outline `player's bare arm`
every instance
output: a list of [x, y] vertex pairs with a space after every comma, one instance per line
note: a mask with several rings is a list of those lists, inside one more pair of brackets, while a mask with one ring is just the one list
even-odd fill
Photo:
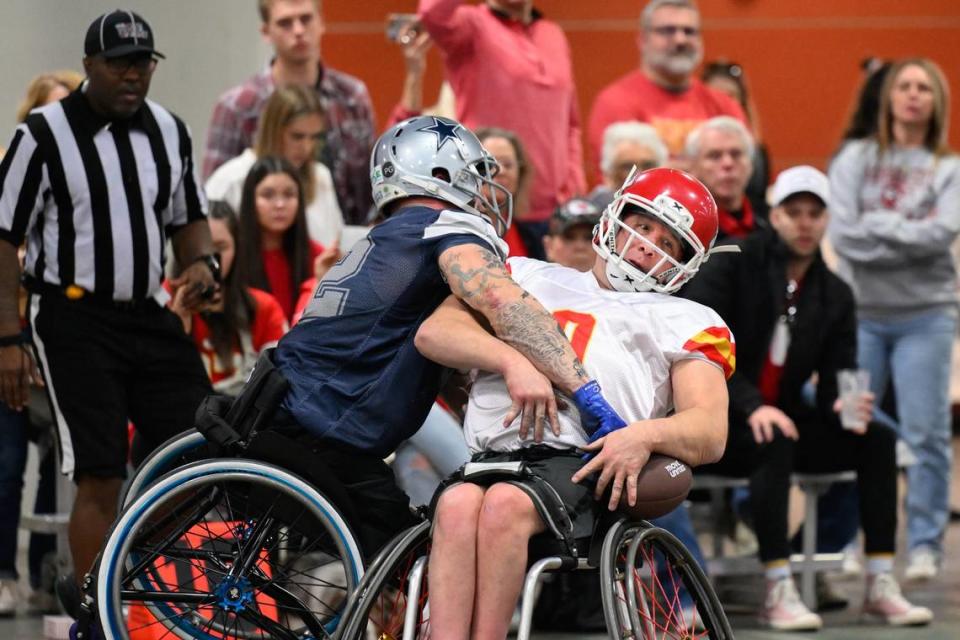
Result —
[[455, 296], [451, 296], [419, 327], [414, 343], [422, 355], [445, 366], [460, 369], [477, 369], [503, 375], [512, 404], [503, 422], [504, 427], [509, 426], [518, 415], [522, 415], [519, 436], [526, 440], [532, 425], [534, 441], [542, 441], [544, 417], [548, 418], [551, 428], [555, 435], [559, 435], [558, 403], [550, 380], [537, 370], [524, 355], [494, 336], [481, 323], [479, 318]]
[[570, 393], [580, 388], [590, 380], [582, 364], [555, 320], [543, 306], [514, 282], [502, 261], [491, 251], [475, 244], [467, 244], [449, 248], [440, 255], [439, 266], [454, 295], [486, 318], [498, 337], [524, 355], [561, 390]]
[[680, 459], [693, 466], [715, 462], [722, 456], [727, 436], [727, 388], [723, 372], [715, 366], [702, 360], [688, 359], [674, 365], [671, 374], [676, 412], [670, 417], [636, 422], [602, 437], [584, 448], [598, 453], [573, 476], [573, 482], [580, 482], [594, 472], [599, 472], [596, 491], [599, 498], [610, 484], [611, 490], [609, 509], [616, 510], [625, 489], [629, 505], [635, 505], [637, 475], [652, 453], [659, 453]]

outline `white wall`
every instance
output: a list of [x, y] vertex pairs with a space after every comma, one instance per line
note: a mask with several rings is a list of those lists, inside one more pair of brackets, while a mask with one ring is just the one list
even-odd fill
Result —
[[0, 0], [0, 146], [7, 147], [15, 124], [15, 112], [29, 81], [38, 73], [68, 67], [82, 72], [83, 44], [87, 26], [101, 14], [117, 8], [129, 8], [141, 15], [153, 28], [156, 48], [167, 57], [160, 62], [153, 78], [150, 97], [181, 116], [191, 128], [198, 162], [214, 101], [223, 90], [238, 83], [261, 68], [269, 57], [270, 48], [261, 42], [256, 0], [135, 0], [129, 5], [121, 0]]

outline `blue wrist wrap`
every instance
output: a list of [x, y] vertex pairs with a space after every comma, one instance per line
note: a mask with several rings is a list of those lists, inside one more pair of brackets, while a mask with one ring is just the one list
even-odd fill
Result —
[[602, 437], [615, 430], [626, 426], [625, 422], [609, 404], [602, 395], [601, 389], [597, 381], [593, 380], [585, 384], [573, 393], [573, 399], [580, 413], [582, 425], [589, 436], [591, 442]]

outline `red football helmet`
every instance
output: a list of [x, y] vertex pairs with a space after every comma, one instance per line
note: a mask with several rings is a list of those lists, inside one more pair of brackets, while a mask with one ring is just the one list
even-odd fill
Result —
[[[600, 222], [594, 229], [593, 247], [605, 260], [608, 280], [615, 289], [626, 292], [655, 291], [666, 293], [673, 293], [695, 274], [708, 257], [718, 233], [718, 217], [716, 203], [707, 188], [695, 178], [681, 171], [665, 168], [656, 168], [642, 172], [632, 171], [612, 202], [603, 212]], [[624, 215], [636, 212], [655, 218], [668, 227], [681, 241], [683, 256], [681, 261], [677, 261], [645, 237], [623, 222]], [[656, 265], [647, 273], [624, 259], [617, 250], [617, 235], [621, 229], [630, 233], [623, 254], [631, 242], [642, 242], [661, 256]]]

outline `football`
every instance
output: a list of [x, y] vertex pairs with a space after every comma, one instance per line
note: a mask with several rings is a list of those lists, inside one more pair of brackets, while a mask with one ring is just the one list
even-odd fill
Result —
[[638, 475], [637, 496], [636, 505], [629, 506], [626, 491], [622, 494], [619, 511], [631, 519], [635, 520], [656, 518], [667, 514], [679, 505], [687, 496], [691, 488], [693, 478], [691, 469], [687, 464], [675, 458], [653, 453]]

